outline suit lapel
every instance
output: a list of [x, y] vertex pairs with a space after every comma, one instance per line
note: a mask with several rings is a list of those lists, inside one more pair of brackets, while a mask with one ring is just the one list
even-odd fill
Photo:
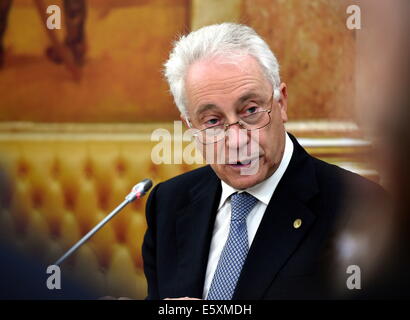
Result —
[[190, 195], [186, 206], [177, 213], [176, 229], [177, 241], [177, 255], [178, 265], [177, 288], [176, 296], [188, 296], [201, 298], [202, 294], [209, 250], [212, 237], [213, 227], [221, 193], [221, 186], [220, 181], [209, 166], [209, 175], [207, 175], [202, 183], [199, 181], [193, 189], [189, 193]]
[[[318, 192], [314, 168], [311, 158], [298, 143], [295, 138], [291, 136], [295, 148], [289, 165], [270, 201], [251, 246], [235, 291], [233, 299], [261, 299], [275, 277], [301, 243], [315, 220], [315, 216], [309, 208], [307, 202]], [[302, 224], [298, 229], [293, 226], [295, 219], [301, 219]]]

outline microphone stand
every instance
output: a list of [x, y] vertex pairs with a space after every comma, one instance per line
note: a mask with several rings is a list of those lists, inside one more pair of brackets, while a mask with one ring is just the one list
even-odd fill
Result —
[[142, 197], [152, 186], [152, 181], [148, 179], [144, 179], [144, 180], [133, 187], [132, 191], [128, 194], [123, 202], [119, 205], [108, 215], [101, 221], [72, 247], [62, 256], [53, 264], [59, 266], [69, 257], [80, 247], [87, 241], [111, 219], [127, 205], [133, 201]]

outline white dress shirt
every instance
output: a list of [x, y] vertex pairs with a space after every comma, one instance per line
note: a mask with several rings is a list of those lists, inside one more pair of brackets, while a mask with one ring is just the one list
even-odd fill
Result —
[[258, 228], [268, 204], [279, 182], [287, 168], [292, 155], [294, 146], [287, 133], [285, 133], [285, 144], [284, 153], [279, 166], [275, 172], [267, 179], [260, 183], [250, 188], [243, 190], [238, 190], [221, 181], [222, 188], [222, 192], [214, 226], [210, 248], [206, 273], [203, 291], [203, 298], [205, 299], [208, 293], [221, 254], [228, 237], [230, 227], [231, 213], [231, 205], [230, 196], [236, 192], [247, 192], [259, 200], [255, 206], [248, 215], [246, 220], [247, 224], [248, 242], [250, 248]]

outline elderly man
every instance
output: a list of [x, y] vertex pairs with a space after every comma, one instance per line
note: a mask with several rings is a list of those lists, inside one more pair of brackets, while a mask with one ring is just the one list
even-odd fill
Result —
[[374, 188], [373, 184], [354, 174], [314, 158], [301, 147], [293, 136], [285, 131], [284, 124], [287, 120], [287, 87], [280, 80], [278, 62], [266, 43], [249, 27], [237, 24], [225, 23], [205, 27], [180, 38], [176, 43], [165, 66], [165, 74], [176, 104], [186, 125], [194, 130], [198, 145], [205, 154], [214, 150], [217, 160], [204, 167], [181, 175], [157, 185], [151, 193], [146, 208], [148, 228], [143, 243], [144, 270], [148, 283], [148, 299], [180, 298], [217, 299], [278, 299], [323, 297], [327, 289], [323, 280], [327, 276], [328, 253], [331, 248], [335, 223], [343, 210], [351, 185]]

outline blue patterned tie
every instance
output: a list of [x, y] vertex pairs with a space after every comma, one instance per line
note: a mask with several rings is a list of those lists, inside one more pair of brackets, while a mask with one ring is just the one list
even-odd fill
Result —
[[222, 252], [208, 293], [207, 300], [231, 300], [243, 265], [247, 255], [249, 247], [246, 221], [246, 217], [258, 201], [257, 199], [248, 193], [245, 192], [241, 193], [236, 193], [231, 196], [231, 203], [232, 211], [229, 235]]

